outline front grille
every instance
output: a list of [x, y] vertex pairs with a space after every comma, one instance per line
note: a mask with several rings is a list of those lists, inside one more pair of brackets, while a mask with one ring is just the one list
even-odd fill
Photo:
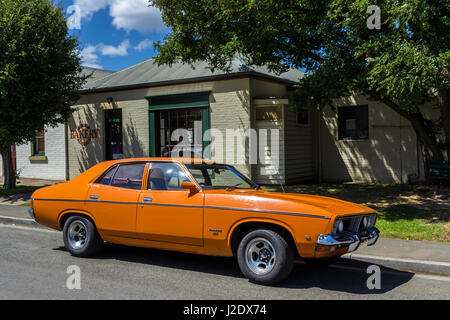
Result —
[[[336, 219], [333, 228], [333, 234], [336, 234], [337, 230], [337, 225], [339, 221], [343, 221], [344, 225], [344, 232], [350, 232], [355, 233], [357, 234], [361, 232], [365, 229], [362, 223], [362, 220], [365, 216], [369, 218], [373, 216], [374, 218], [375, 214], [363, 214], [361, 215], [356, 215], [340, 217]], [[375, 220], [373, 219], [369, 219], [369, 223], [371, 220]]]
[[362, 226], [362, 220], [363, 216], [358, 216], [350, 218], [351, 220], [351, 222], [349, 231], [356, 232], [358, 232], [360, 229], [361, 224]]

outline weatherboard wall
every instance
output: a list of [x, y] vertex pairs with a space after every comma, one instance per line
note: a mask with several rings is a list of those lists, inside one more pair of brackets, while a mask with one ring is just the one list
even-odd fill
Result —
[[396, 183], [407, 183], [408, 181], [419, 180], [423, 178], [423, 169], [420, 163], [416, 136], [410, 122], [392, 110], [384, 104], [368, 100], [360, 95], [335, 101], [338, 108], [343, 106], [362, 105], [368, 105], [369, 139], [363, 140], [339, 140], [338, 131], [338, 116], [335, 110], [329, 107], [324, 108], [320, 114], [320, 120], [316, 129], [316, 145], [318, 149], [317, 155], [318, 175], [322, 181], [350, 181]]
[[16, 146], [16, 155], [17, 175], [21, 178], [27, 178], [51, 180], [66, 180], [66, 155], [65, 132], [64, 125], [60, 125], [54, 128], [49, 127], [45, 129], [45, 156], [37, 158], [33, 158], [31, 143], [24, 144]]

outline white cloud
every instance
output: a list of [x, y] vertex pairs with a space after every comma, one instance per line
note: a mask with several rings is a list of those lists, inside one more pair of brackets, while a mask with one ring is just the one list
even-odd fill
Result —
[[73, 5], [78, 7], [80, 11], [81, 17], [90, 20], [95, 12], [105, 8], [113, 1], [109, 0], [74, 0]]
[[130, 47], [130, 43], [129, 40], [124, 40], [119, 46], [115, 47], [111, 45], [107, 45], [99, 44], [98, 46], [101, 51], [101, 54], [105, 56], [124, 56], [128, 55], [128, 48]]
[[130, 48], [130, 44], [129, 40], [125, 39], [121, 44], [116, 47], [112, 45], [106, 45], [102, 43], [95, 45], [89, 45], [81, 50], [80, 54], [82, 61], [82, 65], [84, 66], [102, 69], [102, 67], [99, 63], [100, 58], [99, 54], [103, 56], [128, 56], [128, 49]]
[[127, 31], [136, 30], [142, 33], [146, 33], [154, 31], [158, 31], [163, 30], [164, 26], [159, 9], [149, 6], [148, 0], [74, 0], [74, 5], [80, 7], [80, 14], [82, 19], [91, 19], [94, 13], [98, 11], [109, 7], [109, 14], [113, 19], [112, 23], [116, 29], [123, 29]]
[[147, 38], [143, 40], [138, 44], [138, 45], [134, 47], [134, 49], [140, 52], [146, 49], [151, 47], [153, 43], [154, 42]]
[[82, 49], [80, 53], [82, 61], [82, 65], [89, 67], [97, 68], [102, 69], [102, 66], [98, 64], [98, 60], [99, 58], [97, 54], [96, 55], [97, 50], [97, 46], [94, 46], [90, 45]]
[[113, 25], [118, 29], [123, 29], [127, 31], [136, 30], [145, 33], [153, 31], [158, 31], [163, 29], [164, 25], [162, 21], [161, 14], [157, 8], [148, 6], [148, 0], [114, 0], [110, 7], [110, 14], [113, 18]]

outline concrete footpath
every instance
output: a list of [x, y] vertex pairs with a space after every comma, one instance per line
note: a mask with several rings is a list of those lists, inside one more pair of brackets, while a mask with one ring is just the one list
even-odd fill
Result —
[[[374, 246], [369, 247], [362, 245], [359, 249], [352, 253], [347, 254], [341, 257], [337, 264], [351, 264], [356, 260], [379, 265], [398, 270], [419, 273], [434, 274], [446, 276], [450, 276], [450, 244], [446, 243], [380, 238]], [[6, 224], [38, 228], [45, 228], [34, 221], [27, 213], [28, 207], [24, 206], [4, 205], [0, 205], [0, 224]]]

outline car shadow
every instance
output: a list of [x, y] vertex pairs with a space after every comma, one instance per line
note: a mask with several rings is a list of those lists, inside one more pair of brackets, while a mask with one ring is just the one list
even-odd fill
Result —
[[[290, 276], [282, 283], [276, 287], [304, 289], [316, 287], [321, 289], [348, 293], [366, 295], [372, 295], [383, 294], [407, 283], [414, 275], [414, 273], [402, 271], [378, 265], [380, 272], [380, 288], [373, 288], [373, 271], [368, 272], [368, 267], [374, 265], [369, 263], [355, 260], [349, 261], [346, 259], [340, 259], [335, 263], [327, 267], [309, 266], [302, 262], [296, 263]], [[368, 283], [370, 284], [372, 289], [369, 288]]]
[[[368, 279], [373, 273], [367, 273], [367, 268], [373, 264], [355, 260], [341, 259], [329, 267], [310, 266], [297, 260], [291, 274], [287, 279], [272, 287], [295, 289], [322, 288], [320, 289], [356, 294], [367, 295], [382, 294], [390, 291], [408, 282], [414, 275], [413, 273], [401, 271], [380, 265], [380, 289], [369, 289], [367, 285]], [[237, 262], [234, 258], [208, 256], [147, 248], [141, 248], [105, 243], [101, 251], [91, 259], [117, 260], [121, 261], [155, 266], [207, 273], [245, 279], [240, 271]], [[65, 247], [60, 247], [53, 250], [66, 251]]]

